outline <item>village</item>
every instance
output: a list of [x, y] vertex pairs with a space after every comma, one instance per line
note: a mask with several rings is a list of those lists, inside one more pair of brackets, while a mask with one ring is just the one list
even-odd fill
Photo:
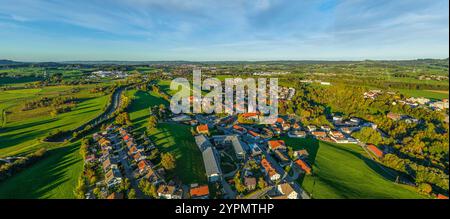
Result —
[[[303, 126], [296, 116], [279, 116], [275, 123], [271, 125], [264, 125], [258, 124], [260, 113], [254, 112], [221, 116], [209, 114], [172, 114], [168, 116], [165, 122], [181, 124], [191, 127], [194, 139], [203, 160], [208, 184], [202, 184], [194, 183], [187, 185], [167, 177], [165, 168], [155, 165], [148, 158], [159, 152], [156, 145], [144, 134], [135, 137], [129, 128], [114, 124], [109, 125], [100, 132], [93, 134], [92, 141], [88, 143], [87, 152], [85, 158], [85, 168], [97, 170], [99, 180], [87, 190], [86, 199], [97, 198], [120, 199], [124, 198], [124, 191], [133, 189], [133, 197], [143, 198], [147, 197], [163, 199], [193, 199], [216, 198], [234, 199], [238, 198], [287, 199], [309, 199], [310, 195], [302, 189], [296, 180], [303, 175], [309, 175], [313, 173], [312, 165], [308, 158], [310, 152], [306, 149], [294, 150], [280, 137], [293, 139], [300, 138], [312, 138], [322, 141], [340, 144], [357, 144], [364, 148], [373, 159], [381, 158], [387, 152], [372, 144], [366, 144], [352, 137], [352, 133], [366, 127], [381, 132], [377, 129], [377, 125], [359, 118], [347, 118], [337, 115], [330, 115], [329, 122], [332, 126], [326, 124], [319, 126], [309, 125]], [[281, 87], [279, 97], [283, 100], [289, 100], [296, 93], [294, 88]], [[212, 196], [210, 190], [216, 190]]]

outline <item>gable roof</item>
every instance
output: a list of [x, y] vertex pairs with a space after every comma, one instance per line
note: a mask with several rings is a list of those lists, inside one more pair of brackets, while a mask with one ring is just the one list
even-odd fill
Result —
[[378, 157], [381, 158], [379, 157], [383, 157], [384, 154], [379, 148], [372, 144], [368, 144], [370, 145], [367, 145], [367, 148], [374, 154]]
[[202, 153], [204, 164], [207, 176], [210, 176], [216, 174], [221, 175], [222, 172], [220, 168], [219, 161], [219, 160], [216, 153], [216, 149], [212, 147], [207, 147]]
[[202, 186], [198, 186], [194, 188], [192, 188], [190, 189], [190, 193], [191, 197], [196, 197], [205, 196], [209, 195], [209, 189], [208, 185], [204, 185]]
[[202, 125], [198, 125], [196, 129], [197, 129], [197, 132], [208, 132], [208, 130], [209, 132], [208, 125], [204, 124]]
[[147, 166], [148, 168], [148, 164], [146, 160], [141, 160], [138, 164], [139, 171], [140, 170], [144, 170]]
[[308, 164], [306, 164], [303, 160], [299, 159], [294, 162], [304, 171], [308, 174], [312, 173], [311, 172], [311, 169]]
[[282, 140], [272, 140], [268, 141], [268, 145], [272, 150], [273, 148], [273, 150], [281, 147], [285, 147], [285, 142]]
[[268, 160], [264, 158], [264, 159], [261, 160], [261, 164], [271, 178], [273, 176], [277, 174], [278, 174], [276, 170], [272, 167]]

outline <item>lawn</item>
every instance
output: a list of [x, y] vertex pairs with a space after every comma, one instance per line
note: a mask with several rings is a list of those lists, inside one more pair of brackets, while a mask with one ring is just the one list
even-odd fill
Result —
[[[184, 183], [205, 183], [207, 182], [201, 153], [196, 145], [193, 137], [190, 131], [190, 127], [185, 125], [170, 123], [160, 123], [157, 128], [149, 133], [151, 140], [156, 144], [160, 151], [165, 153], [168, 152], [172, 153], [176, 159], [176, 169], [170, 174]], [[127, 91], [127, 95], [133, 97], [133, 101], [127, 110], [129, 114], [135, 131], [143, 132], [146, 128], [149, 115], [149, 107], [156, 105], [165, 104], [165, 105], [169, 104], [156, 93], [141, 91], [132, 90]]]
[[91, 86], [81, 86], [82, 90], [75, 95], [81, 100], [72, 111], [60, 114], [54, 118], [46, 113], [35, 113], [41, 109], [26, 111], [15, 111], [20, 105], [24, 101], [37, 98], [41, 96], [49, 96], [62, 94], [66, 94], [75, 86], [62, 86], [48, 87], [41, 89], [29, 89], [0, 92], [0, 110], [9, 112], [5, 118], [2, 116], [3, 127], [0, 128], [0, 157], [19, 155], [29, 153], [43, 147], [49, 149], [48, 153], [44, 159], [26, 169], [0, 184], [0, 198], [74, 198], [73, 191], [78, 177], [82, 170], [82, 160], [78, 152], [79, 142], [72, 143], [67, 145], [60, 143], [50, 143], [42, 142], [42, 139], [50, 133], [59, 130], [63, 131], [73, 129], [92, 119], [103, 112], [104, 107], [109, 99], [107, 95], [93, 94], [87, 92]]
[[0, 183], [0, 199], [29, 199], [62, 198], [66, 199], [71, 198], [75, 198], [73, 191], [77, 183], [77, 180], [82, 171], [83, 167], [82, 157], [79, 153], [80, 140], [63, 146], [61, 143], [42, 143], [45, 144], [55, 144], [51, 147], [57, 147], [47, 152], [46, 157], [33, 165], [20, 172], [11, 178], [5, 181]]
[[[53, 95], [59, 92], [63, 92], [62, 87], [57, 90], [53, 88], [46, 90], [36, 92], [33, 88], [29, 94], [15, 91], [13, 94], [7, 91], [0, 99], [0, 109], [9, 112], [6, 117], [2, 116], [2, 121], [4, 125], [1, 129], [0, 136], [0, 152], [1, 156], [6, 156], [29, 152], [36, 149], [41, 145], [39, 139], [42, 139], [52, 131], [73, 129], [94, 118], [102, 112], [108, 100], [108, 96], [104, 95], [91, 95], [84, 92], [77, 94], [82, 99], [72, 111], [60, 114], [54, 118], [47, 113], [40, 112], [46, 108], [32, 110], [23, 112], [18, 109], [23, 101], [36, 98], [36, 96]], [[17, 98], [12, 97], [14, 93]], [[65, 89], [71, 89], [69, 87]]]
[[139, 90], [128, 90], [126, 95], [133, 98], [133, 100], [128, 109], [129, 115], [135, 129], [135, 131], [142, 132], [146, 129], [147, 121], [150, 112], [149, 107], [157, 105], [163, 104], [167, 105], [168, 103], [155, 92], [147, 92]]
[[201, 152], [198, 148], [190, 131], [190, 126], [178, 124], [166, 123], [158, 124], [158, 128], [150, 132], [152, 141], [156, 144], [160, 151], [165, 153], [168, 152], [172, 153], [176, 159], [176, 166], [175, 170], [171, 175], [186, 184], [193, 183], [207, 183], [205, 171]]
[[291, 146], [295, 149], [307, 149], [310, 154], [309, 161], [313, 166], [313, 175], [302, 178], [298, 180], [302, 187], [316, 199], [378, 199], [414, 199], [425, 198], [417, 193], [413, 187], [404, 185], [395, 184], [392, 178], [379, 168], [375, 162], [366, 157], [367, 155], [364, 150], [357, 145], [349, 144], [335, 144], [324, 142], [320, 142], [312, 138], [299, 139], [283, 137], [287, 145]]

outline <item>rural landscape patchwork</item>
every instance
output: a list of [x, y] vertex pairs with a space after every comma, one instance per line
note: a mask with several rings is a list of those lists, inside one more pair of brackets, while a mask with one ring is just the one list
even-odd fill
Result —
[[[209, 1], [83, 1], [58, 3], [51, 1], [18, 1], [30, 5], [26, 10], [8, 0], [0, 0], [0, 199], [449, 199], [449, 110], [448, 1], [297, 1], [232, 1], [214, 4]], [[193, 96], [196, 91], [204, 98], [211, 90], [203, 84], [199, 91], [192, 85], [194, 70], [201, 71], [201, 81], [214, 78], [224, 86], [227, 79], [277, 79], [278, 115], [272, 125], [258, 122], [265, 113], [258, 109], [242, 112], [193, 113], [173, 113], [170, 100], [182, 89], [187, 89], [190, 94], [186, 101], [190, 106], [198, 100]], [[172, 81], [177, 78], [185, 78], [190, 86], [176, 86]], [[353, 12], [353, 18], [345, 17], [348, 12]]]

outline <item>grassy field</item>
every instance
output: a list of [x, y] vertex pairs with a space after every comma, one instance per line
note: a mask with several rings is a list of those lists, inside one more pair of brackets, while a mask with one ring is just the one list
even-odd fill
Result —
[[72, 111], [60, 114], [56, 117], [50, 117], [47, 107], [28, 111], [20, 111], [21, 103], [26, 100], [34, 99], [41, 96], [52, 96], [71, 88], [49, 88], [45, 90], [32, 89], [27, 93], [18, 90], [13, 93], [7, 91], [2, 93], [0, 103], [0, 109], [8, 111], [6, 119], [2, 117], [2, 121], [4, 125], [1, 129], [0, 136], [0, 155], [6, 156], [29, 152], [39, 148], [41, 144], [39, 140], [46, 136], [49, 132], [60, 130], [69, 130], [77, 127], [95, 117], [102, 112], [108, 100], [108, 96], [104, 95], [97, 95], [89, 94], [85, 91], [75, 95], [81, 99], [81, 100]]
[[126, 95], [133, 98], [132, 104], [129, 106], [128, 110], [131, 120], [136, 131], [142, 132], [146, 129], [147, 121], [149, 114], [149, 107], [157, 105], [163, 104], [167, 105], [168, 103], [157, 94], [158, 93], [133, 90], [128, 90]]
[[[158, 128], [149, 133], [151, 140], [157, 145], [161, 152], [170, 152], [176, 157], [176, 169], [171, 174], [180, 180], [184, 183], [205, 183], [207, 182], [204, 168], [201, 153], [195, 143], [190, 131], [190, 127], [188, 126], [177, 124], [164, 124], [158, 124]], [[141, 91], [131, 90], [126, 92], [128, 96], [133, 96], [133, 100], [128, 110], [135, 131], [142, 131], [146, 130], [147, 120], [149, 116], [149, 112], [148, 108], [153, 105], [168, 104], [165, 100], [160, 97], [157, 93]]]
[[448, 92], [427, 90], [414, 90], [400, 89], [399, 92], [405, 95], [415, 97], [423, 97], [431, 99], [436, 99], [440, 100], [445, 98], [449, 98], [449, 94]]
[[176, 167], [173, 173], [173, 177], [177, 178], [184, 183], [207, 183], [207, 181], [201, 153], [196, 145], [193, 137], [191, 134], [189, 126], [178, 124], [171, 124], [168, 123], [164, 124], [159, 124], [157, 129], [154, 130], [150, 133], [152, 141], [157, 145], [161, 152], [170, 152], [176, 157]]
[[417, 193], [413, 187], [403, 185], [395, 184], [392, 178], [379, 168], [375, 162], [368, 158], [364, 150], [357, 145], [349, 144], [335, 144], [324, 142], [320, 142], [312, 138], [301, 139], [287, 138], [283, 138], [288, 146], [292, 146], [295, 149], [307, 149], [310, 154], [309, 161], [313, 166], [313, 175], [300, 178], [299, 182], [306, 191], [314, 196], [312, 198], [323, 199], [348, 198], [367, 199], [371, 198], [380, 199], [391, 198], [410, 199], [425, 198]]
[[[77, 183], [77, 180], [83, 169], [83, 161], [79, 151], [80, 141], [78, 141], [67, 145], [57, 144], [53, 143], [52, 147], [53, 149], [47, 152], [48, 153], [44, 159], [27, 168], [13, 177], [1, 183], [0, 184], [0, 199], [34, 199], [61, 198], [66, 199], [71, 198], [75, 198], [73, 191]], [[51, 143], [43, 143], [47, 145]]]
[[1, 157], [25, 154], [32, 152], [43, 147], [49, 149], [48, 153], [44, 159], [35, 164], [0, 184], [0, 198], [74, 198], [73, 191], [77, 179], [82, 170], [82, 160], [78, 152], [79, 142], [72, 143], [67, 145], [60, 143], [49, 143], [40, 141], [51, 132], [58, 130], [69, 130], [77, 127], [95, 117], [102, 112], [108, 100], [108, 95], [90, 94], [87, 90], [90, 86], [84, 87], [79, 93], [75, 94], [81, 100], [72, 111], [60, 114], [54, 118], [46, 113], [36, 113], [32, 110], [24, 112], [15, 110], [24, 101], [38, 98], [41, 96], [50, 96], [62, 94], [73, 88], [72, 86], [58, 86], [39, 89], [31, 89], [7, 91], [2, 91], [0, 97], [0, 110], [9, 112], [6, 117], [6, 121], [2, 116], [3, 127], [0, 130], [0, 153]]

